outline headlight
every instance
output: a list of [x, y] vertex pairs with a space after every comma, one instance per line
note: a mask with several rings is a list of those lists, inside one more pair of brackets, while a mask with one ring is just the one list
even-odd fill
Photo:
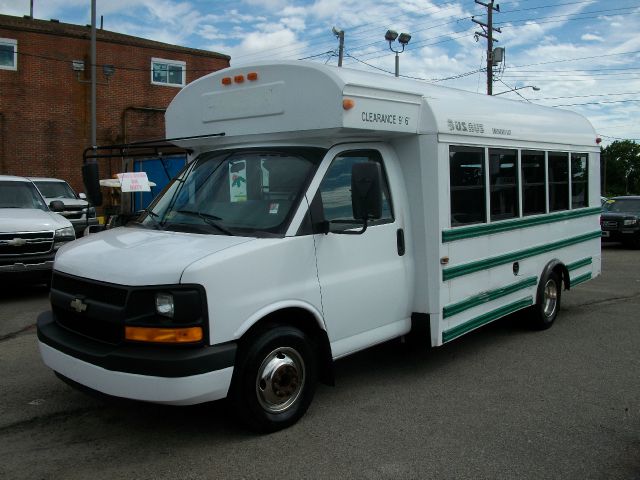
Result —
[[126, 341], [171, 344], [200, 344], [206, 341], [207, 335], [207, 318], [206, 295], [201, 287], [190, 285], [186, 286], [174, 285], [160, 288], [152, 287], [134, 288], [128, 296], [125, 314], [124, 337]]
[[625, 219], [624, 222], [624, 226], [628, 226], [635, 225], [639, 222], [638, 221], [637, 219]]
[[75, 240], [75, 233], [74, 229], [71, 225], [70, 227], [66, 227], [55, 231], [54, 240], [54, 249], [57, 249], [67, 242]]
[[156, 310], [158, 314], [166, 317], [173, 318], [174, 314], [174, 302], [173, 295], [166, 293], [156, 293], [155, 298]]

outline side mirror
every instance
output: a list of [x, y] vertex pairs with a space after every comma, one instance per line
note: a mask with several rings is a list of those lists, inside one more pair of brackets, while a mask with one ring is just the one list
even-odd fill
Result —
[[78, 195], [78, 198], [82, 200], [86, 200], [87, 198], [86, 194], [82, 192], [81, 191]]
[[380, 163], [375, 162], [363, 162], [352, 165], [352, 181], [351, 185], [352, 195], [352, 203], [353, 217], [366, 223], [368, 219], [379, 219], [382, 215], [382, 175]]
[[53, 212], [59, 213], [64, 211], [64, 204], [62, 201], [58, 200], [54, 200], [50, 202], [49, 207]]
[[88, 162], [83, 164], [82, 169], [83, 182], [86, 190], [88, 199], [93, 206], [102, 206], [102, 193], [100, 189], [99, 178], [99, 165], [95, 162]]

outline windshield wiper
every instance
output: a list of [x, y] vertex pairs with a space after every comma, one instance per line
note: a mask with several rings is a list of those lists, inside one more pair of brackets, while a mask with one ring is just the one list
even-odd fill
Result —
[[[158, 220], [156, 219], [160, 216], [158, 214], [148, 209], [143, 210], [143, 212], [147, 214], [148, 218], [150, 218], [152, 224], [155, 229], [159, 230], [163, 230], [163, 224]], [[142, 224], [142, 220], [137, 220], [137, 223]]]
[[218, 221], [223, 219], [217, 216], [197, 211], [183, 210], [178, 210], [177, 213], [194, 216], [196, 216], [203, 220], [206, 224], [211, 226], [215, 228], [226, 235], [233, 236], [233, 233], [229, 230], [221, 225]]

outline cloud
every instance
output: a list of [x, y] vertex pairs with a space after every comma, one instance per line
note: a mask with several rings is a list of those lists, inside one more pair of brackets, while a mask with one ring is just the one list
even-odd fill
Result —
[[271, 26], [274, 27], [272, 31], [263, 31], [253, 32], [246, 34], [239, 44], [232, 46], [221, 44], [208, 45], [208, 49], [222, 51], [231, 55], [233, 65], [240, 64], [249, 63], [262, 60], [283, 59], [291, 59], [303, 57], [306, 47], [306, 43], [300, 40], [292, 30], [278, 26]]
[[581, 36], [581, 40], [586, 41], [591, 41], [604, 42], [604, 38], [597, 35], [587, 33]]

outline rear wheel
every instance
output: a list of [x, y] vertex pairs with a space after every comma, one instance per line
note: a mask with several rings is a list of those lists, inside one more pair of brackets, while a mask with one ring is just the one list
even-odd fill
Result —
[[240, 419], [251, 428], [263, 432], [277, 431], [293, 424], [305, 413], [312, 400], [315, 391], [317, 370], [316, 356], [311, 341], [303, 331], [290, 326], [275, 326], [247, 340], [241, 348], [234, 374], [230, 397]]
[[560, 277], [556, 272], [550, 272], [541, 282], [538, 289], [537, 302], [532, 308], [531, 313], [531, 322], [534, 328], [542, 330], [551, 327], [556, 318], [560, 308], [562, 284]]

